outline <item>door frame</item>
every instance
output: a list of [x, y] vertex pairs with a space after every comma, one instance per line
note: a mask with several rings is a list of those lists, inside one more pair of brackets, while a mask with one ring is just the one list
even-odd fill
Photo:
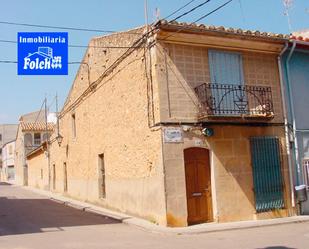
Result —
[[[184, 152], [186, 149], [193, 148], [200, 148], [205, 149], [209, 151], [209, 159], [210, 175], [211, 185], [212, 205], [212, 218], [213, 222], [218, 222], [218, 214], [216, 189], [216, 185], [214, 167], [214, 155], [213, 151], [209, 148], [205, 146], [185, 146], [183, 149], [183, 161], [184, 173], [185, 189], [186, 191], [186, 182], [185, 163]], [[186, 215], [188, 221], [188, 214], [187, 197], [187, 193], [185, 192], [186, 201], [185, 203]]]

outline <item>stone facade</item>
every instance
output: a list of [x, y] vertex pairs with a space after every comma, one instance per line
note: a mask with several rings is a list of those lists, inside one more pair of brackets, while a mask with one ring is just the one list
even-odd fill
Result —
[[[46, 145], [39, 147], [28, 155], [27, 158], [31, 160], [31, 167], [28, 167], [28, 185], [34, 187], [46, 190], [50, 189], [49, 188], [49, 179], [48, 158], [46, 153]], [[50, 172], [52, 173], [52, 169]]]
[[[141, 46], [127, 53], [125, 49], [112, 50], [104, 47], [110, 45], [125, 46], [132, 45], [138, 38], [137, 33], [143, 33], [143, 28], [92, 39], [60, 115], [60, 126], [59, 133], [63, 138], [62, 144], [58, 146], [55, 133], [51, 140], [49, 163], [43, 160], [43, 154], [28, 157], [28, 166], [33, 169], [34, 178], [39, 177], [41, 165], [45, 164], [51, 171], [50, 189], [80, 199], [139, 216], [159, 224], [173, 226], [187, 226], [187, 212], [186, 179], [184, 161], [184, 149], [194, 147], [208, 148], [210, 152], [211, 162], [211, 186], [213, 213], [213, 219], [218, 222], [277, 217], [292, 215], [294, 211], [290, 206], [288, 173], [286, 160], [281, 97], [280, 93], [279, 72], [276, 61], [280, 49], [284, 43], [263, 41], [244, 41], [244, 37], [223, 37], [220, 44], [241, 44], [236, 48], [227, 48], [242, 54], [245, 85], [254, 85], [271, 86], [274, 111], [274, 118], [270, 120], [248, 121], [220, 120], [215, 123], [208, 120], [199, 121], [198, 116], [200, 102], [194, 91], [194, 87], [201, 83], [210, 82], [210, 75], [207, 44], [194, 44], [195, 37], [208, 37], [200, 34], [187, 35], [190, 42], [160, 41], [160, 33], [154, 38], [155, 44], [148, 50]], [[282, 144], [282, 172], [284, 180], [285, 209], [261, 213], [257, 213], [255, 209], [252, 174], [252, 167], [249, 138], [253, 136], [277, 136]], [[165, 127], [176, 127], [182, 130], [182, 141], [177, 143], [165, 143], [163, 139]], [[202, 124], [214, 129], [214, 135], [206, 138], [201, 132]], [[224, 49], [213, 44], [211, 48]], [[259, 47], [264, 47], [267, 51], [259, 51]], [[43, 187], [33, 181], [34, 186]], [[125, 52], [126, 56], [120, 57]]]
[[54, 129], [54, 124], [49, 122], [46, 129], [45, 116], [44, 110], [25, 114], [20, 117], [20, 124], [19, 122], [16, 138], [15, 161], [16, 183], [20, 185], [28, 185], [28, 167], [26, 159], [27, 154], [40, 146], [42, 142], [46, 141], [47, 136], [50, 136]]
[[[110, 207], [121, 211], [138, 215], [162, 224], [165, 223], [164, 177], [162, 161], [161, 142], [161, 132], [159, 127], [149, 128], [148, 124], [147, 95], [147, 84], [145, 72], [145, 63], [144, 48], [137, 49], [122, 62], [109, 77], [103, 78], [102, 82], [85, 98], [81, 104], [75, 106], [70, 111], [65, 112], [89, 86], [93, 82], [99, 78], [101, 73], [111, 65], [127, 49], [103, 49], [95, 48], [116, 44], [120, 46], [128, 46], [139, 37], [135, 34], [143, 31], [138, 29], [133, 34], [129, 33], [117, 34], [93, 39], [90, 43], [84, 59], [85, 66], [81, 66], [61, 114], [60, 123], [60, 133], [64, 138], [60, 148], [55, 140], [51, 147], [50, 158], [51, 169], [54, 164], [57, 177], [55, 191], [64, 193], [65, 165], [67, 169], [67, 195], [80, 199]], [[99, 180], [103, 176], [99, 166], [99, 158], [100, 154], [104, 154], [106, 196], [104, 199], [100, 194], [101, 188]], [[32, 163], [29, 159], [30, 168]]]

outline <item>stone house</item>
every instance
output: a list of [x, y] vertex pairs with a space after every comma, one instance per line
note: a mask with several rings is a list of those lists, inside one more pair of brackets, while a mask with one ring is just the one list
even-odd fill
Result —
[[16, 124], [1, 124], [0, 127], [0, 168], [2, 164], [2, 158], [1, 160], [2, 152], [2, 148], [6, 143], [10, 142], [16, 138], [16, 134], [18, 125]]
[[1, 124], [0, 127], [0, 181], [3, 180], [7, 180], [7, 176], [6, 169], [3, 168], [3, 160], [5, 160], [7, 159], [3, 159], [3, 153], [2, 151], [4, 146], [8, 143], [16, 139], [16, 134], [18, 125], [16, 124]]
[[46, 127], [45, 116], [44, 111], [37, 111], [20, 116], [19, 123], [16, 137], [15, 158], [15, 165], [16, 183], [20, 185], [28, 185], [28, 167], [26, 161], [26, 155], [31, 151], [35, 149], [40, 146], [42, 142], [46, 141], [48, 135], [50, 136], [54, 129], [54, 123], [47, 123]]
[[[291, 205], [290, 179], [288, 170], [279, 71], [277, 60], [287, 38], [283, 35], [228, 29], [221, 27], [189, 25], [183, 23], [160, 21], [146, 31], [144, 27], [92, 39], [87, 50], [66, 101], [59, 116], [59, 131], [52, 136], [49, 150], [50, 166], [45, 160], [44, 153], [38, 152], [28, 156], [28, 165], [35, 173], [43, 165], [51, 171], [52, 191], [60, 192], [72, 197], [145, 218], [161, 225], [182, 226], [206, 222], [222, 222], [270, 218], [294, 215], [294, 209]], [[108, 46], [118, 46], [123, 48], [113, 49]]]

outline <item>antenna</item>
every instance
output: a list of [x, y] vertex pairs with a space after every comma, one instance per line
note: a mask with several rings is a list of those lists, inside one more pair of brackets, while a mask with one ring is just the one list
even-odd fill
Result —
[[283, 4], [285, 9], [284, 14], [286, 17], [287, 15], [288, 24], [289, 32], [292, 33], [292, 28], [291, 21], [289, 13], [289, 10], [292, 8], [294, 0], [283, 0]]
[[160, 9], [158, 8], [155, 9], [155, 15], [154, 13], [155, 17], [155, 21], [159, 21], [160, 19]]
[[144, 7], [145, 19], [145, 23], [147, 31], [148, 33], [148, 1], [146, 0], [144, 2]]

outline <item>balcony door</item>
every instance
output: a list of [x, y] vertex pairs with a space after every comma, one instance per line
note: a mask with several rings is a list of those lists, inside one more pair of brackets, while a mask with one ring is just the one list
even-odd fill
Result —
[[214, 50], [209, 50], [209, 62], [211, 83], [215, 85], [212, 88], [212, 95], [213, 113], [219, 115], [238, 115], [246, 111], [248, 107], [248, 103], [246, 95], [243, 89], [244, 81], [243, 71], [242, 54], [234, 52], [229, 52]]

